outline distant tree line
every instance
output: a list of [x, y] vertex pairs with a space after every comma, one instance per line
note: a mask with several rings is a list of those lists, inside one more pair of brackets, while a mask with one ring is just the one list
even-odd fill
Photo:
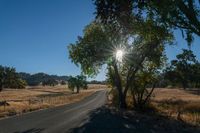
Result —
[[[14, 68], [3, 66], [0, 65], [0, 91], [4, 88], [24, 88], [28, 85], [29, 86], [35, 86], [39, 85], [48, 86], [55, 86], [59, 84], [64, 85], [66, 85], [69, 79], [70, 81], [71, 77], [72, 76], [65, 76], [49, 75], [44, 73], [28, 74], [30, 73], [20, 72], [16, 72], [16, 69]], [[84, 76], [83, 79], [85, 79], [85, 82], [87, 82], [87, 84], [106, 84], [106, 82], [104, 81], [95, 81], [97, 80], [90, 81], [86, 81], [86, 79]]]
[[[29, 86], [35, 86], [41, 84], [44, 86], [48, 85], [50, 86], [54, 86], [59, 84], [64, 85], [66, 85], [68, 81], [73, 77], [71, 76], [65, 76], [49, 75], [44, 73], [40, 73], [32, 74], [32, 75], [28, 73], [21, 72], [19, 73], [18, 73], [20, 78], [21, 78], [26, 81]], [[105, 81], [101, 81], [94, 80], [90, 81], [86, 81], [88, 85], [89, 84], [104, 84], [108, 83]]]
[[25, 80], [29, 86], [34, 86], [39, 85], [41, 84], [45, 86], [45, 85], [54, 86], [59, 84], [59, 83], [63, 85], [65, 85], [69, 77], [68, 76], [64, 76], [50, 75], [44, 73], [40, 73], [32, 74], [32, 75], [27, 73], [21, 72], [18, 75], [24, 80]]
[[43, 86], [55, 86], [59, 84], [59, 82], [57, 80], [53, 79], [47, 79], [49, 80], [44, 80], [42, 83]]
[[19, 89], [21, 88], [25, 88], [27, 84], [25, 80], [22, 80], [18, 74], [17, 73], [15, 69], [16, 68], [12, 68], [8, 67], [0, 66], [0, 91], [4, 88], [15, 88]]
[[106, 81], [102, 81], [93, 80], [86, 82], [89, 84], [107, 84], [107, 82]]

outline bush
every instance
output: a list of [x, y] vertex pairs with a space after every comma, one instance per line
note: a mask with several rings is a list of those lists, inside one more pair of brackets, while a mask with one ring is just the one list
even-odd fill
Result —
[[26, 81], [19, 79], [18, 83], [16, 88], [21, 89], [25, 88], [27, 85]]

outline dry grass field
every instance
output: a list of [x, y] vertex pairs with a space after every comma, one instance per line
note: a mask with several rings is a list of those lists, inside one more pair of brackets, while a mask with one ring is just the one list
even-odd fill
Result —
[[152, 99], [152, 104], [157, 108], [159, 112], [163, 113], [163, 114], [188, 123], [195, 125], [200, 125], [200, 95], [198, 90], [188, 91], [180, 89], [162, 89], [158, 88], [156, 89], [155, 89], [153, 98]]
[[104, 89], [107, 87], [103, 85], [89, 85], [89, 86], [88, 90], [81, 90], [79, 94], [75, 94], [65, 86], [60, 86], [50, 87], [48, 86], [44, 87], [40, 86], [34, 87], [29, 87], [26, 89], [15, 90], [13, 89], [6, 89], [1, 92], [0, 93], [0, 101], [5, 101], [10, 105], [8, 106], [0, 106], [0, 117], [4, 117], [23, 113], [36, 110], [41, 109], [67, 104], [75, 102], [80, 100], [90, 95], [96, 91], [100, 89]]

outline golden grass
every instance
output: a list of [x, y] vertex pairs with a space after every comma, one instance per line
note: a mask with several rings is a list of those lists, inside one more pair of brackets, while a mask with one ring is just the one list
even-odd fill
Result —
[[188, 123], [195, 125], [200, 125], [200, 95], [189, 93], [191, 92], [180, 89], [161, 89], [157, 88], [154, 92], [154, 96], [152, 99], [152, 103], [158, 110], [160, 112], [170, 117], [172, 117]]
[[88, 91], [93, 90], [99, 90], [107, 88], [106, 89], [109, 87], [107, 85], [95, 84], [89, 84], [88, 87], [89, 87]]
[[100, 89], [105, 89], [106, 87], [107, 86], [99, 85], [89, 85], [89, 86], [88, 90], [81, 90], [79, 94], [75, 94], [67, 88], [67, 86], [44, 87], [40, 86], [39, 86], [32, 88], [18, 90], [8, 89], [3, 90], [0, 94], [0, 102], [5, 100], [11, 105], [4, 108], [4, 106], [0, 106], [0, 117], [4, 117], [12, 115], [20, 114], [26, 112], [35, 110], [47, 108], [61, 105], [66, 104], [77, 102], [90, 95], [94, 92]]
[[162, 100], [175, 99], [181, 100], [184, 101], [188, 101], [195, 102], [195, 101], [199, 102], [200, 100], [200, 95], [195, 95], [191, 93], [188, 92], [190, 91], [186, 91], [181, 89], [176, 89], [178, 88], [174, 89], [160, 88], [156, 88], [153, 95], [154, 95], [154, 100], [158, 100], [158, 101]]

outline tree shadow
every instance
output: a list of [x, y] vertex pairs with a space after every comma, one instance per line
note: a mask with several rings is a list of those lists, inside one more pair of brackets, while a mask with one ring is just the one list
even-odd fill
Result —
[[29, 129], [24, 131], [19, 131], [13, 133], [40, 133], [45, 129], [41, 129], [31, 128], [33, 129]]
[[173, 119], [168, 118], [155, 113], [153, 114], [143, 114], [132, 111], [130, 111], [120, 112], [114, 109], [110, 109], [107, 107], [102, 107], [98, 109], [97, 109], [90, 114], [89, 118], [85, 124], [79, 127], [70, 130], [69, 132], [76, 133], [128, 133], [198, 133], [200, 132], [200, 128], [198, 127], [193, 127], [193, 126], [183, 122]]
[[46, 97], [51, 97], [64, 96], [68, 96], [74, 93], [70, 92], [58, 92], [44, 91], [40, 91], [42, 92], [46, 92], [50, 94], [41, 94], [35, 97], [41, 98]]
[[200, 88], [192, 88], [194, 89], [190, 89], [184, 90], [187, 92], [191, 94], [198, 95], [199, 97], [200, 93]]

